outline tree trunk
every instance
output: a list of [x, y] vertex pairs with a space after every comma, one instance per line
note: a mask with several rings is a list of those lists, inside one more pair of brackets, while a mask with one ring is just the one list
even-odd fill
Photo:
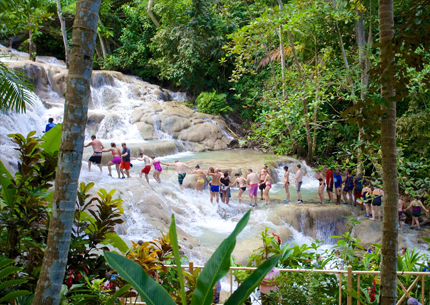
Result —
[[381, 251], [382, 256], [381, 265], [381, 290], [380, 304], [385, 305], [392, 305], [396, 304], [397, 272], [397, 252], [398, 244], [397, 240], [398, 236], [397, 225], [398, 186], [397, 175], [396, 144], [396, 104], [394, 100], [395, 92], [392, 84], [392, 80], [395, 76], [394, 62], [395, 58], [392, 48], [393, 44], [394, 28], [393, 0], [379, 0], [379, 13], [380, 53], [380, 60], [383, 70], [381, 77], [382, 82], [381, 95], [389, 104], [389, 108], [383, 107], [387, 114], [382, 117], [381, 126], [381, 142], [384, 191], [385, 191], [383, 210], [382, 240]]
[[[282, 37], [282, 25], [280, 25], [279, 28], [279, 32], [280, 50], [281, 64], [282, 80], [282, 84], [283, 98], [286, 99], [285, 84], [285, 68], [286, 70], [285, 56], [284, 47]], [[278, 0], [279, 9], [282, 11], [284, 9], [282, 0]]]
[[157, 28], [160, 27], [160, 24], [153, 13], [152, 14], [152, 10], [153, 0], [150, 0], [148, 1], [147, 12], [154, 24]]
[[65, 60], [67, 68], [69, 68], [69, 64], [70, 58], [69, 60], [70, 54], [68, 40], [66, 30], [66, 26], [65, 21], [62, 14], [61, 1], [62, 0], [57, 0], [57, 13], [59, 18], [61, 29], [63, 40], [65, 51]]
[[62, 136], [59, 155], [58, 166], [55, 183], [55, 189], [47, 243], [41, 272], [38, 282], [35, 296], [32, 305], [38, 305], [60, 304], [60, 291], [64, 278], [70, 242], [71, 232], [75, 211], [75, 205], [82, 158], [85, 128], [87, 120], [88, 103], [90, 96], [90, 87], [94, 50], [96, 40], [98, 20], [98, 13], [101, 0], [78, 0], [76, 4], [76, 16], [73, 27], [70, 67], [67, 82], [67, 91], [65, 97], [65, 106]]
[[29, 33], [29, 45], [28, 49], [29, 53], [29, 60], [34, 61], [36, 61], [36, 56], [35, 52], [36, 52], [33, 39], [33, 35], [31, 27], [31, 21], [29, 16], [28, 15], [27, 21]]

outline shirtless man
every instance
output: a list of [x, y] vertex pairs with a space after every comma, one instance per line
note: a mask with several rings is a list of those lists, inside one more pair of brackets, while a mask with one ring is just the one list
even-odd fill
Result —
[[246, 189], [246, 184], [247, 182], [245, 178], [243, 177], [238, 173], [235, 174], [236, 179], [229, 185], [231, 186], [235, 185], [237, 182], [239, 185], [239, 193], [238, 191], [239, 204], [240, 202], [244, 203], [244, 201], [242, 197], [241, 197], [244, 192]]
[[263, 196], [266, 185], [264, 182], [265, 179], [267, 174], [268, 169], [267, 165], [264, 165], [263, 169], [260, 170], [259, 177], [259, 181], [260, 196], [260, 200], [264, 200], [264, 198]]
[[139, 161], [144, 161], [145, 165], [145, 166], [141, 171], [139, 174], [139, 177], [142, 178], [142, 174], [145, 174], [145, 177], [148, 183], [149, 183], [149, 173], [151, 169], [152, 161], [148, 156], [143, 154], [144, 153], [140, 153], [140, 158], [132, 158]]
[[290, 201], [289, 184], [290, 186], [289, 177], [289, 171], [287, 166], [283, 166], [285, 167], [283, 168], [285, 172], [283, 182], [283, 188], [285, 189], [286, 195], [286, 200], [284, 200], [284, 202], [289, 203]]
[[251, 202], [250, 206], [255, 207], [257, 206], [257, 200], [258, 190], [259, 178], [257, 174], [252, 171], [252, 169], [248, 169], [247, 182], [247, 183], [250, 187], [249, 190], [249, 194], [251, 201]]
[[215, 197], [217, 203], [219, 203], [220, 180], [220, 179], [222, 175], [218, 170], [217, 168], [216, 170], [212, 167], [210, 167], [207, 173], [205, 173], [208, 180], [209, 180], [209, 177], [212, 177], [212, 180], [210, 186], [210, 200], [212, 204], [213, 202], [213, 198]]
[[169, 166], [175, 166], [178, 174], [178, 182], [180, 186], [181, 190], [184, 190], [183, 181], [186, 175], [186, 169], [190, 169], [191, 171], [191, 167], [190, 167], [184, 163], [177, 160], [175, 160], [174, 163], [166, 163], [160, 162], [161, 164]]
[[298, 199], [297, 203], [303, 203], [301, 192], [300, 193], [302, 183], [303, 173], [301, 169], [301, 165], [299, 164], [297, 164], [297, 170], [295, 176], [294, 175], [296, 186], [296, 190], [298, 195]]
[[199, 192], [203, 192], [203, 186], [205, 179], [204, 181], [205, 174], [203, 170], [201, 170], [199, 165], [196, 165], [195, 170], [190, 172], [192, 173], [190, 174], [195, 174], [197, 177], [197, 179], [195, 187], [197, 193]]
[[399, 196], [398, 205], [398, 218], [399, 230], [402, 230], [402, 224], [401, 219], [403, 212], [405, 209], [405, 202], [406, 196]]
[[95, 135], [91, 136], [92, 141], [83, 147], [87, 147], [92, 146], [93, 150], [93, 154], [89, 159], [88, 166], [88, 170], [91, 171], [91, 164], [94, 163], [99, 167], [101, 172], [102, 172], [102, 167], [101, 163], [102, 157], [102, 151], [104, 148], [103, 143], [102, 145], [101, 141], [97, 140]]

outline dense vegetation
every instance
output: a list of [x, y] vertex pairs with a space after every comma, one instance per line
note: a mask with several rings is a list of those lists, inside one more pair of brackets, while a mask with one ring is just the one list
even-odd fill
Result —
[[[156, 82], [168, 87], [188, 91], [190, 97], [198, 97], [195, 107], [204, 112], [229, 114], [243, 122], [248, 135], [248, 143], [279, 154], [293, 154], [304, 157], [311, 163], [347, 166], [363, 165], [367, 176], [380, 177], [380, 131], [379, 65], [377, 4], [371, 1], [291, 1], [287, 2], [259, 0], [255, 1], [231, 1], [157, 0], [152, 3], [151, 16], [147, 13], [148, 1], [107, 0], [102, 2], [96, 50], [95, 68], [116, 70], [137, 75], [148, 81]], [[423, 194], [430, 186], [430, 181], [426, 174], [428, 168], [430, 128], [426, 121], [430, 111], [428, 83], [429, 68], [429, 12], [425, 8], [429, 0], [395, 2], [396, 40], [396, 89], [400, 97], [397, 104], [399, 172], [402, 192]], [[4, 43], [11, 37], [15, 47], [25, 51], [31, 50], [40, 55], [53, 55], [65, 59], [56, 2], [23, 0], [0, 13], [1, 37]], [[75, 10], [75, 0], [62, 0], [62, 11], [69, 41]], [[29, 30], [35, 46], [29, 47]]]

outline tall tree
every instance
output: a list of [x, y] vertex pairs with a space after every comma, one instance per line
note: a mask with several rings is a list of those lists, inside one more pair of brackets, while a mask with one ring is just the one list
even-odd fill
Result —
[[60, 291], [64, 277], [70, 243], [71, 232], [75, 211], [75, 205], [82, 158], [85, 128], [87, 120], [88, 103], [90, 95], [90, 84], [92, 72], [93, 58], [97, 34], [98, 16], [101, 0], [78, 0], [76, 4], [76, 15], [73, 27], [69, 74], [67, 80], [67, 87], [62, 136], [60, 148], [58, 166], [55, 183], [55, 190], [46, 249], [40, 277], [38, 283], [33, 305], [60, 304]]
[[69, 46], [66, 29], [66, 25], [62, 12], [61, 4], [61, 0], [57, 0], [57, 13], [59, 18], [61, 29], [65, 51], [65, 61], [68, 68], [69, 66], [69, 61], [70, 53]]
[[382, 237], [381, 288], [381, 297], [379, 304], [386, 305], [396, 304], [397, 273], [397, 239], [398, 235], [397, 228], [397, 218], [398, 190], [396, 149], [396, 103], [394, 100], [396, 93], [394, 89], [393, 82], [395, 75], [395, 56], [393, 47], [394, 25], [393, 0], [379, 0], [379, 10], [380, 58], [380, 65], [382, 69], [381, 80], [381, 95], [385, 102], [383, 107], [385, 113], [382, 118], [381, 125], [381, 139], [382, 161], [383, 172], [382, 175], [384, 186], [385, 196], [383, 210], [384, 216], [383, 220]]

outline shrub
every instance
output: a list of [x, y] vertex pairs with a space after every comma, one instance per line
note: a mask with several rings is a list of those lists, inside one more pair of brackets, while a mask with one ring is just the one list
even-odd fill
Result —
[[197, 97], [196, 101], [197, 109], [201, 112], [210, 114], [219, 115], [233, 110], [228, 104], [226, 99], [227, 95], [226, 93], [219, 94], [214, 90], [212, 93], [208, 92], [203, 92]]

